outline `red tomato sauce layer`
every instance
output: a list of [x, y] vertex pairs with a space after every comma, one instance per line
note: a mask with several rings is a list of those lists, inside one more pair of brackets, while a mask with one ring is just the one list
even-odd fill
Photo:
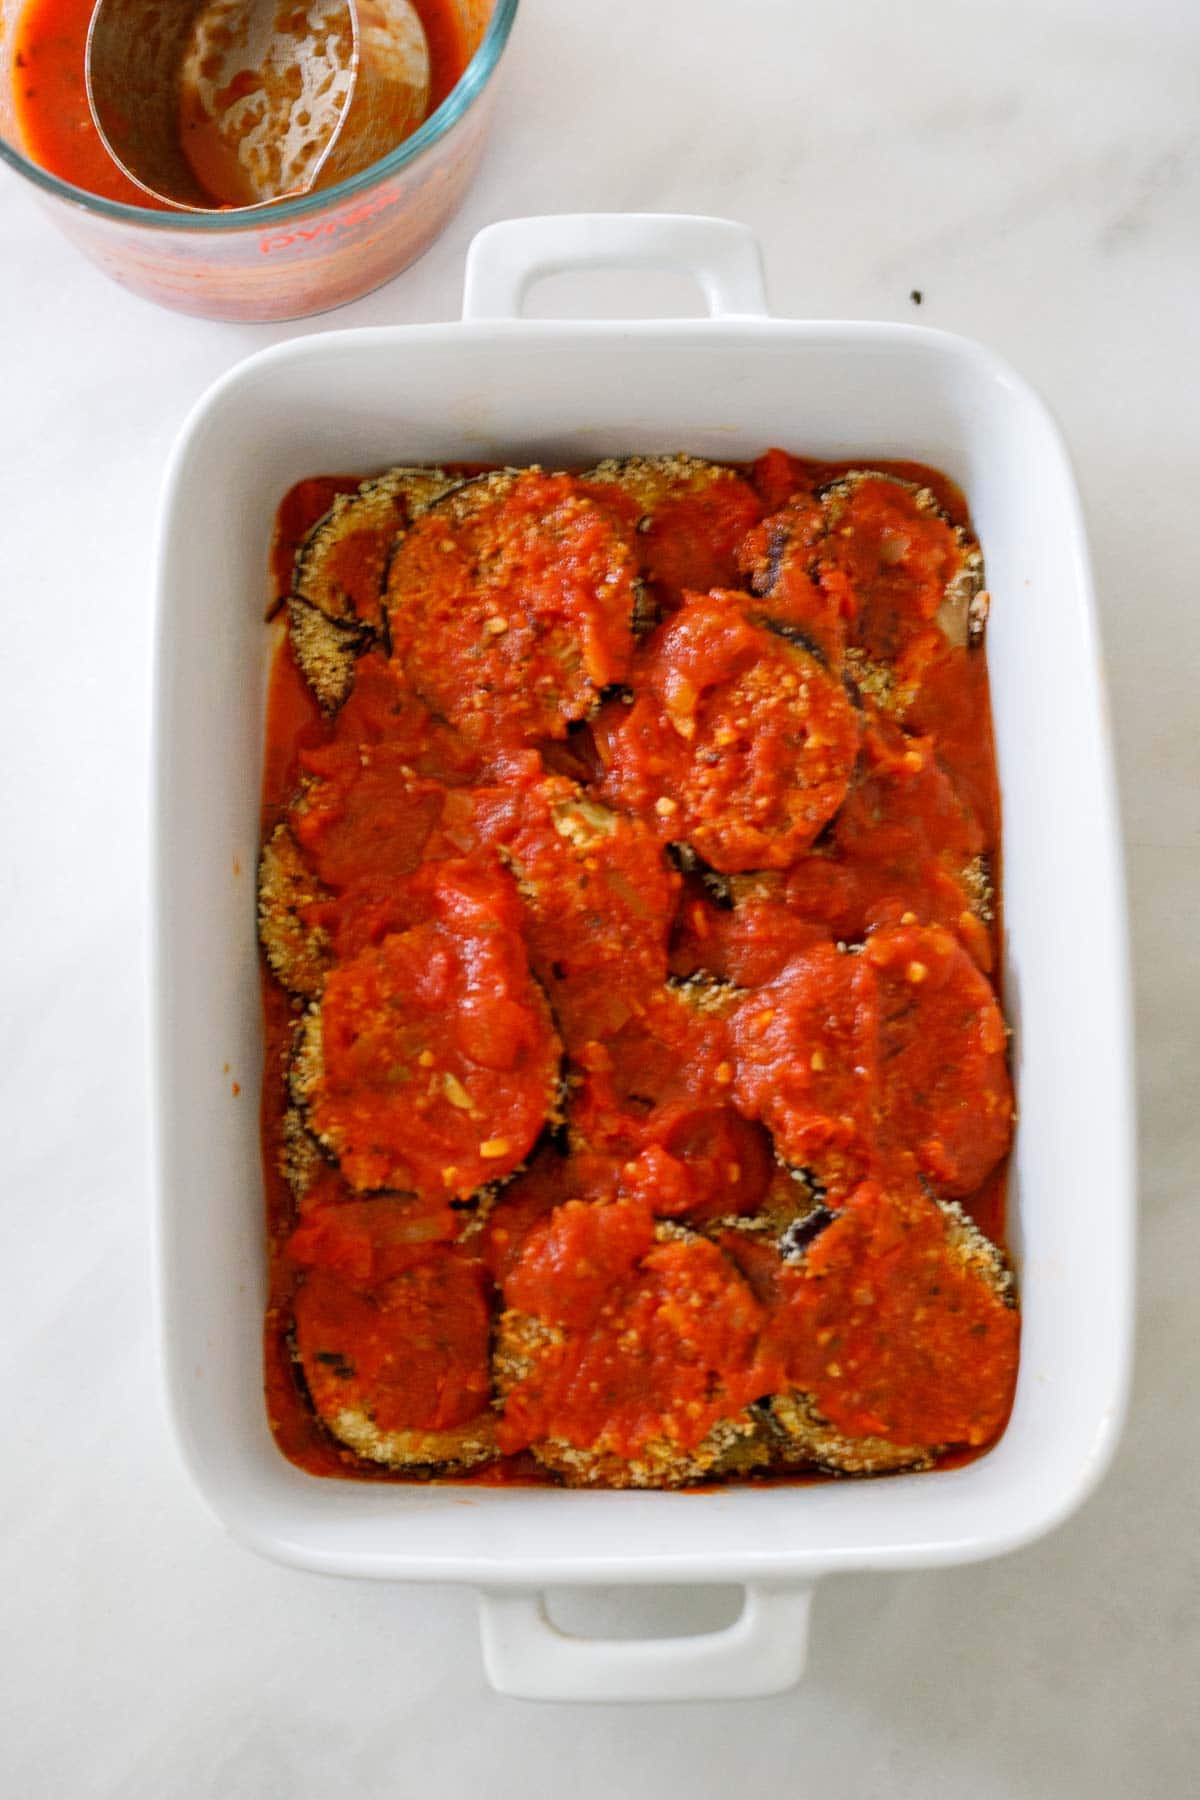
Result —
[[953, 1463], [986, 1450], [1004, 1428], [1016, 1382], [1020, 1317], [1004, 1250], [1005, 1174], [1015, 1115], [999, 979], [1000, 819], [983, 635], [989, 601], [963, 498], [945, 476], [916, 464], [821, 463], [774, 450], [744, 467], [684, 455], [619, 457], [575, 473], [455, 466], [365, 490], [345, 473], [297, 483], [276, 515], [268, 618], [275, 638], [265, 750], [259, 906], [266, 1057], [261, 1108], [271, 1276], [265, 1338], [267, 1411], [281, 1451], [315, 1476], [628, 1486], [809, 1479]]

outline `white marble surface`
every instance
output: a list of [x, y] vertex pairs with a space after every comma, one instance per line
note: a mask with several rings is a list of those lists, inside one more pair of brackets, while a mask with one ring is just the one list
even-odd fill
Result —
[[[1196, 595], [1200, 15], [1192, 0], [932, 0], [820, 6], [795, 0], [524, 0], [485, 175], [445, 238], [401, 281], [332, 319], [273, 329], [212, 325], [157, 312], [104, 282], [58, 238], [14, 177], [0, 178], [0, 448], [4, 701], [0, 712], [0, 1107], [6, 1146], [3, 1209], [0, 1794], [18, 1796], [287, 1800], [426, 1794], [720, 1795], [732, 1790], [943, 1800], [1170, 1800], [1195, 1793], [1200, 1750], [1196, 1489], [1200, 1472], [1200, 1365], [1196, 1332], [1200, 839], [1200, 611]], [[248, 351], [292, 331], [453, 315], [467, 241], [480, 224], [509, 214], [593, 208], [690, 209], [741, 217], [761, 235], [777, 312], [919, 318], [990, 341], [1044, 390], [1067, 429], [1089, 508], [1107, 641], [1134, 903], [1144, 1147], [1140, 1346], [1133, 1414], [1116, 1468], [1083, 1513], [1041, 1546], [980, 1570], [831, 1580], [820, 1590], [806, 1685], [780, 1700], [688, 1709], [539, 1709], [495, 1698], [482, 1683], [471, 1594], [323, 1580], [269, 1566], [227, 1541], [194, 1500], [162, 1421], [149, 1300], [144, 964], [150, 533], [162, 460], [185, 409], [209, 381]], [[555, 296], [578, 312], [628, 296], [608, 283]]]

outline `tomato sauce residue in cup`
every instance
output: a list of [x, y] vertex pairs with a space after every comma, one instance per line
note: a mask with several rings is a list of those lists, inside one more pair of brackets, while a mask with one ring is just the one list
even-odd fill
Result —
[[[110, 156], [91, 119], [85, 83], [85, 50], [95, 0], [29, 0], [16, 24], [12, 76], [16, 113], [26, 154], [45, 171], [99, 198], [154, 210], [168, 210], [124, 175]], [[430, 113], [450, 94], [462, 75], [467, 61], [458, 18], [448, 0], [411, 0], [425, 32], [430, 58]]]

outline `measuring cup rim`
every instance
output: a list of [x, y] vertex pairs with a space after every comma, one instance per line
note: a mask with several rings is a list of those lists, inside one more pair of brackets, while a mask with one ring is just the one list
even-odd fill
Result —
[[267, 220], [273, 230], [349, 199], [399, 173], [440, 140], [462, 118], [487, 85], [506, 46], [520, 0], [497, 0], [481, 41], [456, 85], [419, 128], [385, 157], [331, 187], [263, 205], [202, 212], [136, 206], [95, 195], [48, 172], [0, 136], [0, 159], [54, 197], [115, 222], [151, 229], [193, 233], [261, 230]]

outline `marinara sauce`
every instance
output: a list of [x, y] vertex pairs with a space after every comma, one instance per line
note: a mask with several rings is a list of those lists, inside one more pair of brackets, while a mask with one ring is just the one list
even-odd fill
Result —
[[[804, 1396], [830, 1442], [916, 1448], [907, 1467], [979, 1454], [1004, 1427], [1016, 1378], [1018, 1319], [1002, 1268], [1005, 1170], [1014, 1117], [998, 976], [1000, 815], [982, 629], [988, 597], [961, 493], [921, 464], [822, 464], [773, 449], [751, 466], [717, 470], [678, 458], [666, 489], [654, 458], [575, 477], [456, 468], [402, 550], [365, 535], [338, 545], [337, 627], [356, 654], [348, 699], [323, 711], [285, 634], [271, 668], [263, 799], [264, 842], [294, 852], [264, 971], [263, 1143], [272, 1265], [265, 1354], [268, 1413], [282, 1453], [314, 1475], [519, 1482], [811, 1478], [835, 1462], [775, 1457], [758, 1428], [772, 1395]], [[271, 563], [272, 617], [293, 592], [296, 547], [356, 480], [342, 475], [299, 482], [280, 504]], [[289, 932], [307, 953], [288, 975]]]

